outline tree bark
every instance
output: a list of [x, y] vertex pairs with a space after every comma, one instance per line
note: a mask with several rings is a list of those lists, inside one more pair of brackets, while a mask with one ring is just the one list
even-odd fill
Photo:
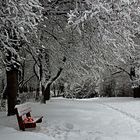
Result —
[[46, 102], [46, 100], [50, 100], [50, 87], [52, 83], [49, 83], [45, 89], [44, 87], [42, 93], [43, 93], [42, 97], [43, 95], [42, 100], [41, 102], [45, 104]]
[[15, 111], [16, 99], [18, 91], [18, 70], [10, 70], [12, 71], [8, 71], [6, 72], [7, 78], [7, 88], [6, 90], [8, 98], [8, 114], [6, 115], [10, 116], [15, 114]]
[[52, 84], [60, 75], [63, 69], [61, 68], [60, 68], [56, 75], [56, 76], [49, 80], [49, 81], [43, 91], [43, 97], [41, 102], [44, 103], [46, 103], [47, 100], [50, 100], [50, 88]]

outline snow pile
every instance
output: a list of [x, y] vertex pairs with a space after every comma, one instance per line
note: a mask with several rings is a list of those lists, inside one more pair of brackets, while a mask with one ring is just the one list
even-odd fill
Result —
[[5, 112], [0, 112], [0, 138], [3, 140], [10, 140], [8, 139], [16, 140], [20, 139], [33, 140], [31, 139], [38, 140], [78, 140], [76, 139], [85, 140], [136, 140], [140, 139], [140, 110], [139, 112], [140, 103], [139, 99], [129, 98], [99, 98], [79, 100], [71, 99], [55, 98], [50, 100], [46, 105], [37, 103], [31, 103], [32, 108], [33, 112], [32, 111], [33, 116], [37, 115], [44, 116], [42, 124], [37, 124], [37, 129], [29, 129], [24, 132], [19, 130], [17, 123], [16, 116], [6, 117]]

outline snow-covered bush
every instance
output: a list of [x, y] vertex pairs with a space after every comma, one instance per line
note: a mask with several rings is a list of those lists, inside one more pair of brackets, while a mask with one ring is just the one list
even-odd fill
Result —
[[97, 97], [98, 95], [98, 93], [96, 91], [96, 84], [94, 80], [93, 82], [93, 80], [89, 78], [90, 79], [87, 79], [83, 81], [80, 83], [76, 83], [71, 87], [73, 88], [69, 89], [68, 94], [64, 93], [64, 97], [69, 98], [80, 98], [78, 99], [86, 98], [90, 98]]

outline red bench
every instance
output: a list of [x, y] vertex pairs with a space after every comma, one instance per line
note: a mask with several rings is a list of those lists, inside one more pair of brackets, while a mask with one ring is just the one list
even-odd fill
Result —
[[17, 105], [15, 106], [17, 119], [18, 120], [18, 124], [20, 129], [21, 130], [25, 131], [26, 128], [34, 128], [36, 127], [36, 123], [41, 123], [42, 121], [43, 116], [39, 117], [32, 117], [31, 115], [31, 111], [32, 111], [30, 106], [28, 106], [30, 105], [26, 103], [26, 104]]

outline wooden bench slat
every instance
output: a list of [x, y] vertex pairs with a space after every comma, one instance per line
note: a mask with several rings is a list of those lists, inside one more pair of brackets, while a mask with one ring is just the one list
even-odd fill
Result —
[[31, 108], [27, 102], [26, 104], [20, 105], [16, 105], [15, 108], [17, 108], [18, 114], [19, 116], [23, 116], [23, 115], [27, 114], [27, 113], [32, 111]]

